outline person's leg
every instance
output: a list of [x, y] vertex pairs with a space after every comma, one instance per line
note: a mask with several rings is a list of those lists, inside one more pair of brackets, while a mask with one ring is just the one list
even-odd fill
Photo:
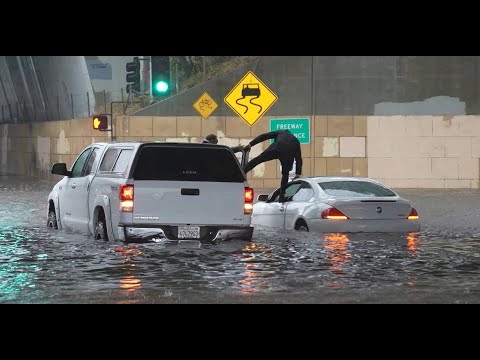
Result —
[[279, 202], [285, 202], [285, 190], [287, 186], [289, 177], [289, 172], [286, 172], [282, 170], [281, 189], [279, 198]]
[[248, 163], [245, 167], [244, 171], [247, 173], [253, 169], [255, 167], [261, 163], [272, 160], [278, 158], [278, 154], [274, 151], [268, 149], [250, 161]]
[[285, 158], [281, 158], [280, 161], [281, 161], [282, 169], [281, 189], [280, 198], [279, 202], [284, 202], [285, 200], [285, 190], [287, 186], [288, 183], [290, 170], [292, 169], [293, 163], [293, 159]]

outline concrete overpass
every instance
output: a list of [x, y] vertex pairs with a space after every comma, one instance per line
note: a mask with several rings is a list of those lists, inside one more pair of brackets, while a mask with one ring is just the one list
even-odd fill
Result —
[[[310, 126], [310, 143], [302, 145], [305, 175], [326, 175], [369, 176], [394, 187], [427, 188], [479, 188], [480, 130], [479, 68], [480, 56], [292, 56], [287, 57], [263, 57], [243, 67], [125, 117], [113, 118], [113, 136], [119, 140], [199, 141], [210, 132], [216, 133], [224, 144], [233, 145], [244, 142], [269, 129], [269, 119], [299, 117], [308, 119]], [[0, 63], [4, 100], [31, 103], [45, 103], [45, 122], [39, 112], [20, 111], [18, 119], [0, 124], [0, 171], [48, 177], [52, 162], [63, 161], [71, 165], [80, 151], [93, 141], [108, 139], [110, 134], [93, 131], [85, 113], [70, 115], [67, 103], [56, 118], [52, 100], [63, 86], [78, 86], [78, 92], [89, 91], [82, 60], [72, 56], [72, 62], [57, 59], [25, 57], [4, 57]], [[223, 99], [247, 71], [253, 71], [278, 97], [278, 101], [251, 127], [224, 103]], [[249, 176], [253, 186], [270, 188], [278, 185], [280, 176], [277, 164], [270, 162], [255, 169]], [[206, 90], [220, 106], [209, 118], [203, 120], [192, 106]], [[269, 144], [262, 144], [254, 148], [253, 157]], [[34, 89], [43, 87], [41, 100], [36, 98]], [[32, 63], [36, 74], [37, 84], [32, 73]], [[70, 64], [78, 64], [72, 71]]]

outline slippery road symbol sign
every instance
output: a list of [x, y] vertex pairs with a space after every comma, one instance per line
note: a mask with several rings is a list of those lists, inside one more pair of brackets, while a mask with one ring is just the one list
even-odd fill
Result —
[[226, 104], [251, 126], [262, 116], [266, 113], [271, 106], [277, 101], [277, 97], [253, 72], [249, 71], [235, 86], [227, 95], [224, 99]]

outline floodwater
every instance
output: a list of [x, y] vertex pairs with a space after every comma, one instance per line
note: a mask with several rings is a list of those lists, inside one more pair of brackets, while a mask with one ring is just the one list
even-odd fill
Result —
[[232, 241], [218, 244], [203, 244], [200, 248], [159, 244], [126, 244], [119, 242], [99, 242], [90, 237], [46, 228], [47, 197], [53, 183], [12, 176], [0, 176], [0, 303], [480, 303], [480, 190], [398, 190], [399, 194], [411, 200], [421, 217], [423, 228], [419, 234], [318, 234], [256, 227], [252, 243]]

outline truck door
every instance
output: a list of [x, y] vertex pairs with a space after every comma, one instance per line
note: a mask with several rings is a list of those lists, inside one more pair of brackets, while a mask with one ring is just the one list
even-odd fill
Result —
[[62, 206], [64, 210], [64, 224], [73, 230], [79, 231], [82, 233], [89, 233], [88, 225], [90, 216], [88, 202], [88, 194], [91, 182], [98, 164], [98, 160], [100, 152], [98, 147], [86, 149], [79, 157], [72, 168], [72, 175], [67, 181], [63, 198]]

